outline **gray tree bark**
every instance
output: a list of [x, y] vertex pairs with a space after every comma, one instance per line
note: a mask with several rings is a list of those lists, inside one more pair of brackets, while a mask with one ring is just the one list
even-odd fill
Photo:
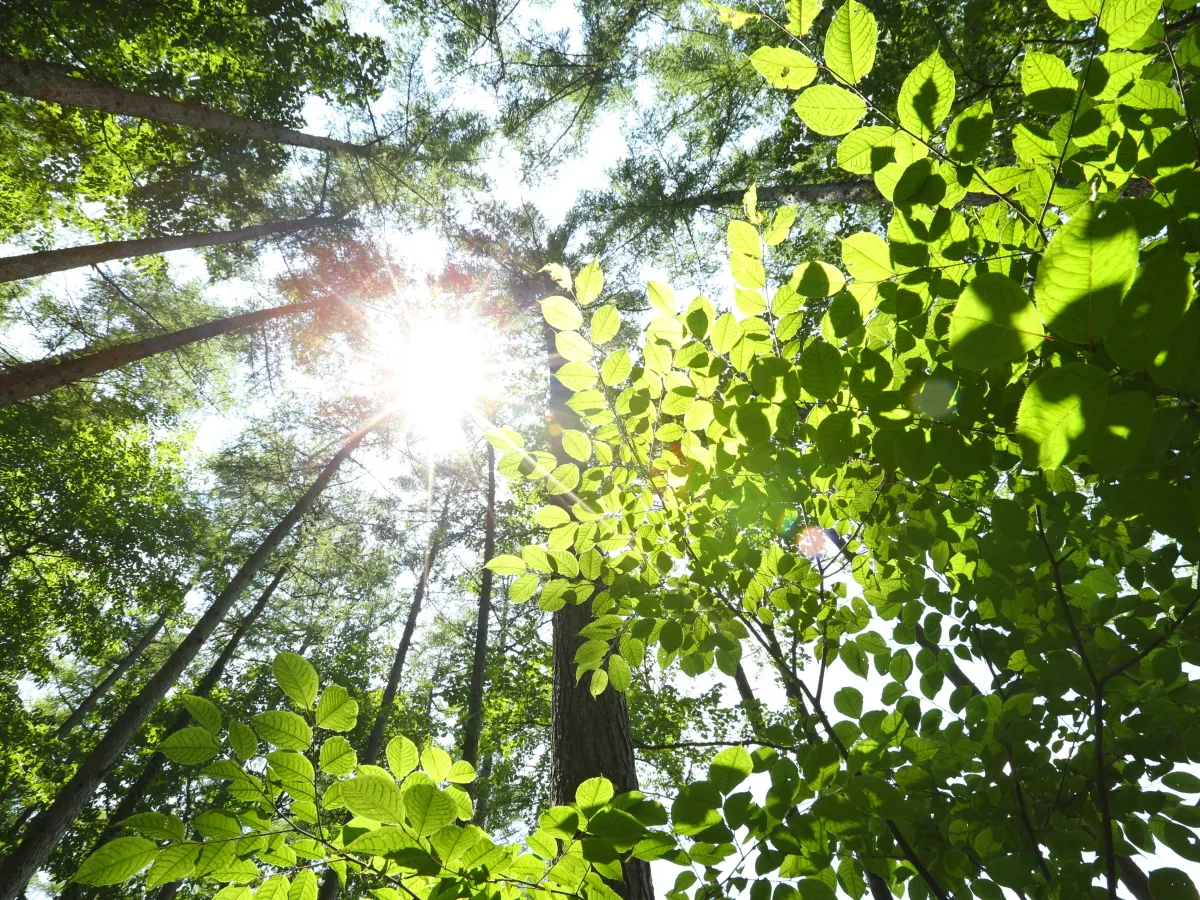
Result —
[[140, 360], [193, 343], [317, 308], [327, 301], [288, 305], [229, 317], [161, 335], [121, 344], [90, 352], [86, 349], [75, 353], [15, 366], [0, 373], [0, 409], [81, 380], [98, 375]]
[[209, 108], [201, 105], [124, 90], [112, 85], [66, 74], [57, 67], [37, 60], [19, 59], [0, 55], [0, 91], [58, 105], [89, 109], [185, 127], [221, 132], [247, 138], [366, 158], [373, 154], [375, 148], [331, 139]]
[[112, 725], [93, 751], [84, 759], [69, 782], [62, 787], [52, 804], [29, 823], [19, 846], [13, 849], [0, 867], [0, 900], [15, 900], [25, 889], [30, 879], [54, 850], [74, 819], [91, 799], [108, 771], [121, 757], [155, 707], [174, 685], [236, 601], [270, 557], [323, 492], [344, 461], [359, 445], [368, 431], [364, 428], [352, 435], [324, 468], [312, 485], [263, 541], [176, 649]]
[[338, 218], [314, 215], [300, 219], [260, 224], [232, 230], [140, 239], [112, 241], [96, 244], [16, 255], [0, 258], [0, 283], [14, 281], [116, 260], [251, 240], [274, 235], [292, 233], [338, 222]]
[[131, 667], [135, 664], [165, 625], [168, 613], [164, 611], [155, 620], [138, 641], [103, 680], [93, 688], [89, 694], [64, 721], [59, 727], [55, 734], [56, 739], [61, 740], [67, 736], [86, 716]]

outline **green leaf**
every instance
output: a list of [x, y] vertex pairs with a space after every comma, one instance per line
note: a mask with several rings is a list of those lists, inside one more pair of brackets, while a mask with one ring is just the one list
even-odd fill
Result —
[[1104, 339], [1105, 348], [1116, 363], [1130, 373], [1149, 372], [1152, 376], [1162, 371], [1171, 347], [1179, 331], [1181, 320], [1194, 294], [1190, 265], [1181, 256], [1166, 248], [1160, 248], [1147, 256], [1145, 263], [1136, 270], [1134, 280], [1123, 298]]
[[751, 55], [750, 61], [757, 72], [761, 75], [774, 87], [784, 89], [796, 90], [806, 87], [815, 80], [817, 72], [817, 64], [800, 52], [784, 47], [761, 47]]
[[457, 813], [457, 805], [452, 798], [434, 785], [418, 783], [404, 793], [404, 803], [410, 825], [421, 836], [428, 836], [442, 828], [453, 823]]
[[685, 314], [685, 322], [690, 333], [699, 340], [705, 339], [708, 335], [716, 318], [715, 308], [704, 296], [697, 296], [689, 306]]
[[358, 836], [347, 845], [347, 850], [356, 853], [374, 856], [383, 856], [397, 851], [419, 849], [421, 844], [402, 827], [385, 826], [367, 832]]
[[1053, 334], [1067, 340], [1086, 344], [1099, 340], [1112, 322], [1138, 263], [1138, 238], [1133, 218], [1121, 206], [1105, 206], [1097, 209], [1090, 204], [1085, 204], [1076, 210], [1073, 218], [1053, 236], [1038, 269], [1035, 291], [1039, 312]]
[[172, 841], [183, 841], [186, 835], [186, 827], [183, 821], [174, 815], [169, 815], [159, 812], [146, 812], [129, 817], [117, 823], [119, 827], [132, 829], [147, 837]]
[[526, 563], [519, 557], [508, 554], [502, 554], [492, 558], [484, 567], [501, 576], [511, 576], [524, 574], [526, 570]]
[[1021, 77], [1022, 89], [1034, 107], [1050, 113], [1062, 113], [1072, 109], [1078, 85], [1077, 80], [1063, 61], [1053, 54], [1027, 51], [1021, 65]]
[[156, 749], [173, 761], [185, 765], [195, 765], [213, 758], [219, 751], [219, 745], [211, 732], [201, 727], [186, 727], [171, 734], [157, 745]]
[[163, 848], [158, 854], [146, 877], [145, 888], [150, 889], [185, 878], [193, 872], [200, 850], [200, 845], [193, 843], [183, 843]]
[[317, 706], [315, 720], [317, 726], [324, 729], [341, 732], [351, 731], [355, 726], [359, 709], [357, 701], [350, 698], [346, 689], [339, 685], [331, 684], [325, 689]]
[[1048, 469], [1056, 468], [1086, 449], [1103, 415], [1108, 391], [1108, 376], [1103, 370], [1086, 363], [1073, 363], [1042, 372], [1027, 389], [1019, 407], [1017, 419], [1017, 434], [1022, 447], [1026, 466]]
[[456, 784], [469, 784], [474, 782], [477, 776], [474, 766], [469, 762], [465, 760], [458, 760], [452, 764], [446, 776], [446, 781]]
[[244, 723], [237, 721], [231, 721], [229, 729], [229, 740], [232, 748], [239, 759], [246, 761], [257, 755], [259, 747], [259, 740], [252, 728]]
[[1031, 300], [1018, 283], [1002, 273], [985, 273], [970, 282], [955, 306], [951, 319], [949, 332], [951, 355], [960, 366], [981, 371], [1023, 356], [1040, 345], [1044, 339], [1041, 320]]
[[340, 797], [351, 813], [383, 823], [396, 825], [403, 824], [405, 809], [405, 800], [393, 779], [377, 775], [360, 775], [352, 779], [340, 782]]
[[1108, 50], [1131, 47], [1139, 41], [1154, 22], [1161, 7], [1160, 0], [1105, 0], [1099, 12], [1099, 27], [1106, 33]]
[[1149, 438], [1151, 417], [1153, 413], [1153, 401], [1149, 395], [1141, 391], [1131, 391], [1108, 397], [1103, 416], [1088, 451], [1088, 458], [1100, 474], [1108, 479], [1114, 477], [1135, 461], [1145, 447]]
[[454, 864], [463, 854], [477, 844], [486, 836], [482, 829], [472, 825], [463, 828], [453, 825], [448, 825], [433, 835], [431, 839], [431, 843], [443, 865], [449, 866]]
[[[419, 763], [420, 755], [416, 745], [405, 736], [397, 736], [390, 740], [386, 748], [386, 756], [388, 765], [393, 775], [398, 779], [402, 779], [416, 768]], [[522, 571], [525, 566], [522, 562]]]
[[668, 316], [674, 316], [677, 312], [677, 304], [674, 292], [668, 285], [657, 281], [650, 281], [648, 285], [648, 296], [651, 307], [658, 310]]
[[614, 792], [612, 783], [604, 777], [596, 777], [584, 781], [580, 784], [575, 793], [575, 800], [583, 814], [589, 817], [602, 808], [613, 798]]
[[288, 892], [287, 900], [316, 900], [318, 893], [318, 884], [315, 873], [310, 869], [301, 869], [293, 876], [291, 885]]
[[748, 777], [753, 770], [753, 761], [748, 751], [743, 746], [733, 746], [722, 750], [715, 755], [709, 766], [708, 780], [724, 794], [728, 794]]
[[321, 748], [319, 756], [319, 764], [322, 771], [338, 776], [352, 774], [357, 764], [357, 757], [356, 752], [346, 739], [338, 735], [333, 735], [326, 740]]
[[845, 134], [856, 127], [866, 113], [866, 103], [858, 96], [843, 88], [833, 85], [818, 84], [806, 89], [792, 104], [793, 109], [808, 128], [821, 135], [834, 136]]
[[741, 337], [741, 328], [737, 321], [731, 313], [726, 313], [717, 319], [712, 329], [711, 338], [712, 347], [719, 354], [727, 354]]
[[614, 654], [609, 657], [607, 667], [609, 680], [613, 688], [621, 693], [628, 690], [632, 681], [632, 672], [626, 660], [619, 655]]
[[848, 0], [836, 12], [827, 31], [824, 46], [825, 63], [832, 72], [847, 83], [856, 84], [871, 71], [875, 61], [878, 38], [878, 29], [874, 15], [856, 0]]
[[947, 131], [946, 142], [947, 153], [952, 160], [961, 163], [969, 163], [975, 161], [982, 153], [991, 139], [994, 126], [994, 117], [991, 99], [989, 98], [974, 104], [961, 112], [951, 123]]
[[1063, 19], [1072, 20], [1086, 20], [1096, 16], [1104, 0], [1047, 0], [1048, 6]]
[[576, 430], [565, 430], [562, 435], [562, 442], [564, 451], [573, 458], [581, 462], [587, 462], [591, 456], [592, 448], [590, 439], [584, 432]]
[[572, 283], [572, 278], [569, 270], [561, 264], [555, 263], [550, 263], [540, 269], [539, 272], [546, 272], [560, 287], [570, 290]]
[[555, 294], [540, 301], [541, 310], [546, 322], [556, 329], [562, 331], [568, 331], [577, 329], [583, 324], [583, 317], [578, 307], [569, 299]]
[[288, 651], [277, 655], [273, 661], [272, 668], [276, 681], [287, 696], [302, 709], [310, 709], [317, 698], [319, 679], [316, 670], [300, 655]]
[[593, 260], [579, 270], [575, 278], [575, 291], [576, 297], [582, 306], [588, 306], [598, 298], [603, 288], [604, 282], [604, 277], [597, 259]]
[[821, 399], [832, 399], [840, 390], [844, 376], [844, 367], [841, 353], [835, 348], [820, 339], [812, 340], [805, 348], [800, 360], [802, 386], [814, 397]]
[[423, 771], [429, 775], [435, 782], [444, 782], [452, 766], [452, 759], [446, 751], [434, 745], [429, 745], [421, 752], [421, 764]]
[[[836, 267], [824, 262], [815, 261], [798, 266], [794, 271], [789, 283], [798, 293], [806, 297], [815, 298], [828, 297], [838, 293], [845, 286], [845, 277]], [[776, 315], [786, 314], [774, 309]]]
[[620, 327], [620, 316], [618, 311], [614, 306], [606, 305], [598, 308], [593, 312], [590, 327], [590, 336], [593, 344], [598, 345], [606, 343], [616, 336]]
[[931, 137], [951, 110], [955, 95], [955, 76], [936, 49], [932, 54], [914, 68], [905, 79], [901, 87], [898, 103], [898, 112], [901, 123], [910, 131], [922, 137]]
[[522, 448], [525, 446], [524, 438], [512, 429], [505, 427], [488, 430], [483, 437], [496, 449], [507, 452]]
[[532, 573], [527, 573], [517, 578], [509, 587], [509, 599], [515, 603], [524, 603], [533, 597], [540, 583], [539, 577]]
[[896, 129], [888, 126], [863, 126], [852, 131], [839, 142], [837, 153], [837, 162], [840, 167], [855, 174], [870, 175], [894, 161], [896, 154], [895, 140], [897, 135]]
[[623, 348], [610, 352], [601, 365], [601, 377], [605, 385], [613, 387], [622, 384], [632, 371], [632, 363], [628, 351]]
[[573, 391], [581, 391], [592, 387], [600, 376], [594, 367], [582, 362], [566, 362], [555, 372], [555, 376], [564, 386]]
[[834, 705], [836, 710], [846, 716], [857, 719], [861, 716], [863, 705], [863, 696], [860, 691], [852, 687], [847, 686], [839, 690], [834, 696]]
[[565, 359], [571, 361], [586, 362], [593, 357], [594, 351], [591, 345], [577, 332], [569, 331], [555, 333], [555, 339], [556, 349], [559, 355]]
[[824, 6], [824, 0], [787, 0], [788, 21], [786, 27], [791, 34], [802, 36], [807, 33]]
[[895, 787], [876, 776], [860, 774], [848, 780], [847, 793], [855, 804], [865, 812], [887, 819], [905, 819], [905, 804], [902, 796]]
[[841, 240], [843, 262], [850, 275], [857, 281], [867, 283], [876, 283], [891, 279], [895, 274], [891, 265], [891, 254], [887, 243], [878, 235], [868, 232], [859, 232]]
[[1179, 869], [1171, 868], [1160, 868], [1150, 872], [1148, 878], [1150, 890], [1154, 900], [1196, 900], [1200, 895], [1189, 875]]
[[241, 824], [236, 816], [222, 810], [206, 810], [193, 818], [193, 826], [198, 833], [209, 840], [224, 840], [241, 837], [244, 833]]
[[183, 695], [182, 700], [189, 713], [198, 723], [215, 736], [220, 734], [222, 724], [222, 716], [215, 704], [204, 698], [192, 695]]
[[289, 879], [282, 875], [274, 875], [263, 882], [255, 892], [255, 900], [287, 900], [291, 885]]
[[[539, 815], [539, 828], [550, 836], [564, 840], [572, 840], [583, 825], [579, 812], [571, 806], [555, 806]], [[608, 800], [604, 800], [600, 805], [602, 807]]]
[[252, 718], [253, 727], [261, 738], [276, 747], [287, 750], [303, 750], [308, 748], [312, 741], [312, 730], [300, 716], [292, 712], [272, 710], [257, 715]]
[[589, 681], [589, 693], [594, 698], [599, 697], [608, 686], [608, 675], [606, 671], [602, 669], [592, 670]]
[[543, 506], [533, 513], [532, 517], [536, 523], [547, 529], [552, 529], [570, 522], [570, 516], [563, 508], [556, 506]]
[[118, 884], [131, 878], [148, 865], [155, 857], [159, 847], [151, 841], [140, 837], [121, 837], [103, 845], [87, 858], [73, 877], [71, 881], [96, 886], [104, 886]]

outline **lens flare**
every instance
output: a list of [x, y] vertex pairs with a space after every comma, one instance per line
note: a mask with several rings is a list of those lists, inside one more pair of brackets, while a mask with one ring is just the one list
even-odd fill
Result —
[[815, 559], [823, 554], [828, 544], [828, 539], [823, 529], [815, 526], [810, 526], [803, 529], [797, 537], [797, 549], [804, 556], [810, 559]]

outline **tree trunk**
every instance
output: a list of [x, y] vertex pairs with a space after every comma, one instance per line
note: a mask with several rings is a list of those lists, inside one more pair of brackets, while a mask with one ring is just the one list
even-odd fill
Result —
[[0, 900], [15, 900], [60, 841], [72, 821], [91, 799], [107, 772], [121, 757], [155, 707], [174, 685], [236, 601], [270, 557], [319, 497], [345, 460], [360, 444], [372, 423], [352, 435], [325, 466], [312, 485], [262, 542], [180, 644], [111, 726], [96, 747], [83, 761], [71, 779], [59, 792], [51, 806], [39, 814], [28, 826], [21, 844], [13, 850], [0, 868]]
[[[579, 632], [592, 621], [591, 599], [584, 603], [567, 605], [552, 615], [552, 656], [553, 662], [551, 715], [552, 719], [550, 805], [573, 804], [577, 787], [588, 778], [603, 776], [611, 780], [617, 793], [638, 789], [638, 783], [625, 695], [610, 688], [594, 699], [586, 680], [576, 681], [574, 656], [580, 641]], [[543, 329], [550, 380], [548, 413], [551, 450], [559, 463], [572, 462], [562, 448], [561, 431], [579, 427], [578, 416], [566, 405], [572, 394], [553, 377], [564, 362], [556, 347], [554, 332], [548, 325]], [[623, 864], [625, 883], [611, 885], [626, 900], [654, 900], [649, 863], [635, 859]], [[554, 499], [569, 510], [564, 497]]]
[[[797, 183], [757, 187], [757, 200], [762, 203], [773, 203], [807, 205], [850, 204], [881, 204], [889, 202], [880, 194], [872, 179], [865, 178], [825, 183]], [[687, 197], [666, 199], [663, 205], [676, 208], [721, 207], [739, 206], [743, 201], [745, 190], [730, 190], [693, 195]], [[969, 193], [961, 203], [970, 206], [987, 206], [999, 200], [997, 196], [985, 193]]]
[[[477, 767], [480, 736], [483, 722], [483, 704], [493, 572], [485, 566], [481, 572], [481, 576], [475, 640], [469, 691], [468, 707], [463, 738], [463, 759]], [[488, 481], [483, 564], [489, 562], [495, 554], [495, 452], [490, 443], [487, 448]]]
[[173, 100], [121, 89], [112, 85], [66, 74], [43, 62], [0, 55], [0, 91], [60, 105], [94, 110], [185, 127], [221, 132], [247, 138], [367, 158], [374, 153], [374, 148], [318, 136], [212, 109], [195, 103]]
[[317, 301], [283, 306], [225, 318], [161, 335], [89, 352], [85, 350], [49, 359], [18, 365], [0, 373], [0, 409], [72, 383], [116, 369], [130, 363], [203, 340], [313, 309], [322, 304]]
[[375, 766], [383, 746], [383, 739], [394, 704], [400, 681], [427, 587], [431, 571], [439, 549], [440, 533], [445, 523], [449, 500], [448, 492], [441, 514], [424, 557], [422, 571], [415, 589], [403, 632], [393, 661], [377, 715], [368, 742], [363, 762]]
[[300, 219], [266, 223], [232, 230], [140, 239], [113, 241], [90, 245], [30, 253], [0, 258], [0, 283], [14, 281], [116, 260], [251, 240], [273, 235], [292, 233], [339, 222], [336, 217], [314, 215]]
[[[218, 657], [209, 667], [193, 691], [195, 695], [207, 698], [223, 676], [226, 669], [243, 640], [266, 607], [273, 594], [286, 575], [287, 570], [286, 566], [280, 568], [226, 643]], [[138, 777], [109, 817], [108, 824], [100, 839], [89, 849], [88, 854], [117, 835], [119, 823], [133, 814], [163, 768], [165, 758], [160, 754], [153, 754]], [[189, 716], [187, 710], [180, 710], [171, 721], [166, 731], [166, 737], [187, 726]], [[76, 900], [82, 894], [82, 885], [72, 881], [63, 890], [59, 900]]]
[[164, 610], [134, 646], [103, 681], [92, 689], [90, 693], [60, 726], [55, 735], [56, 739], [62, 740], [75, 728], [127, 671], [135, 664], [164, 626], [168, 615]]

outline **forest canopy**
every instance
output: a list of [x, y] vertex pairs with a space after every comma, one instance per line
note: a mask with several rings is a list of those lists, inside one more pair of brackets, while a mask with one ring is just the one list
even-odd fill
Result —
[[930, 900], [1200, 900], [1200, 303], [1195, 302], [1200, 251], [1200, 8], [1194, 0], [791, 0], [781, 4], [292, 0], [27, 0], [0, 8], [0, 899], [433, 900]]

